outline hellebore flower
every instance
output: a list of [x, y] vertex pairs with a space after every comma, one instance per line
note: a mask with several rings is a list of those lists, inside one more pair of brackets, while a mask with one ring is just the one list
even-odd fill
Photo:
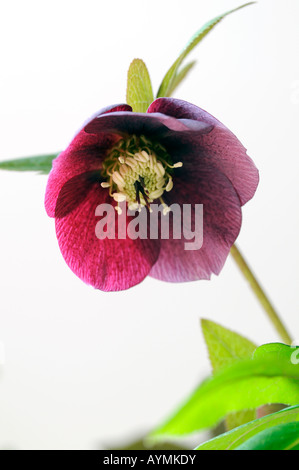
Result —
[[[159, 98], [152, 103], [146, 113], [134, 113], [129, 105], [123, 104], [103, 109], [89, 120], [78, 133], [67, 148], [54, 160], [46, 190], [45, 205], [48, 215], [55, 218], [56, 232], [60, 249], [65, 260], [74, 273], [86, 283], [105, 291], [114, 291], [127, 289], [139, 283], [148, 275], [164, 281], [179, 282], [210, 278], [212, 273], [219, 274], [241, 227], [241, 206], [253, 197], [258, 184], [258, 171], [241, 143], [223, 124], [199, 107], [181, 100], [169, 98]], [[167, 239], [135, 238], [126, 237], [100, 239], [95, 235], [96, 209], [100, 204], [112, 204], [120, 214], [119, 204], [124, 202], [133, 211], [146, 207], [150, 210], [151, 204], [160, 201], [166, 214], [171, 204], [203, 204], [203, 245], [198, 251], [184, 250], [184, 240], [171, 236]]]

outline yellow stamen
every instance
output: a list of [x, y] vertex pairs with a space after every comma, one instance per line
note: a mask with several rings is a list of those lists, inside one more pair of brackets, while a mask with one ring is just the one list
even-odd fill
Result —
[[[171, 191], [174, 185], [172, 175], [173, 169], [182, 167], [182, 162], [172, 163], [166, 150], [161, 144], [153, 143], [143, 136], [137, 136], [133, 135], [128, 140], [120, 139], [116, 146], [110, 152], [103, 164], [102, 176], [108, 180], [101, 183], [102, 188], [109, 188], [109, 194], [117, 203], [127, 201], [130, 210], [141, 210], [144, 205], [151, 211], [150, 205], [154, 200], [159, 199], [163, 205], [163, 213], [167, 214], [170, 210], [162, 198], [163, 193]], [[116, 211], [120, 214], [121, 210], [117, 204]]]

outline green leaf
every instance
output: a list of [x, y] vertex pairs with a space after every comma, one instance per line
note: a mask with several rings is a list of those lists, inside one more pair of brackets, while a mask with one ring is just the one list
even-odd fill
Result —
[[249, 2], [218, 16], [205, 24], [203, 27], [196, 32], [187, 44], [177, 59], [170, 68], [167, 72], [163, 79], [158, 91], [157, 97], [165, 97], [170, 96], [170, 94], [173, 90], [173, 82], [175, 81], [178, 74], [178, 70], [182, 63], [185, 58], [206, 35], [224, 18], [232, 13], [257, 2]]
[[291, 346], [281, 343], [269, 343], [261, 346], [256, 349], [253, 355], [253, 359], [263, 359], [267, 360], [267, 359], [275, 356], [279, 360], [285, 361], [289, 361], [294, 365], [299, 363], [299, 348], [295, 346]]
[[144, 62], [140, 59], [134, 59], [130, 65], [128, 72], [127, 81], [127, 87], [126, 98], [127, 102], [132, 108], [134, 112], [139, 112], [144, 113], [150, 105], [154, 100], [151, 82], [147, 67]]
[[[256, 345], [242, 336], [223, 327], [218, 324], [208, 320], [203, 319], [201, 322], [202, 329], [207, 346], [211, 363], [213, 368], [214, 373], [222, 368], [226, 367], [239, 360], [244, 359], [250, 359], [256, 348]], [[245, 410], [237, 413], [228, 414], [225, 419], [225, 426], [227, 430], [232, 429], [256, 418], [256, 410]]]
[[291, 362], [290, 355], [278, 360], [276, 353], [270, 353], [265, 357], [239, 361], [226, 368], [221, 370], [212, 377], [203, 382], [178, 410], [175, 414], [151, 434], [149, 438], [158, 439], [166, 439], [185, 435], [214, 426], [229, 413], [250, 409], [254, 409], [267, 403], [281, 403], [287, 405], [294, 405], [299, 403], [299, 368]]
[[194, 67], [196, 63], [196, 61], [192, 61], [185, 66], [180, 69], [176, 75], [175, 75], [167, 94], [168, 97], [172, 96], [175, 90], [181, 83], [186, 77], [189, 73]]
[[235, 428], [253, 420], [257, 417], [256, 414], [256, 410], [254, 409], [250, 409], [248, 410], [244, 410], [233, 413], [228, 414], [225, 418], [225, 430], [229, 431]]
[[289, 423], [281, 424], [277, 426], [263, 431], [259, 433], [255, 436], [248, 440], [243, 444], [239, 446], [236, 450], [299, 450], [299, 422], [293, 422]]
[[253, 353], [257, 347], [255, 344], [242, 336], [223, 327], [218, 324], [208, 320], [204, 319], [201, 322], [202, 329], [209, 353], [209, 356], [214, 372], [216, 372], [221, 369], [230, 365], [238, 360], [251, 358]]
[[233, 430], [216, 437], [198, 446], [195, 450], [235, 450], [244, 443], [257, 434], [273, 427], [281, 424], [299, 421], [299, 405], [290, 407], [283, 410], [245, 424]]
[[5, 170], [11, 171], [32, 172], [37, 172], [41, 174], [48, 174], [52, 167], [52, 162], [59, 154], [49, 154], [51, 155], [46, 155], [30, 157], [23, 158], [12, 160], [4, 161], [0, 162], [0, 169]]

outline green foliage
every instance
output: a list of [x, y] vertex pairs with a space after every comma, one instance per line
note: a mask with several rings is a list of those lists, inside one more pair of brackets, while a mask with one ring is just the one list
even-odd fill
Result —
[[[226, 433], [221, 435], [202, 444], [197, 447], [196, 450], [234, 450], [239, 448], [247, 443], [250, 443], [251, 438], [257, 436], [266, 430], [274, 428], [279, 428], [279, 425], [284, 425], [290, 423], [299, 422], [299, 405], [297, 405], [269, 415], [246, 424]], [[297, 429], [297, 436], [299, 434]]]
[[277, 426], [263, 431], [259, 433], [255, 436], [248, 440], [243, 444], [239, 446], [236, 450], [299, 450], [299, 422], [293, 422], [289, 423], [281, 424]]
[[[218, 324], [208, 320], [203, 319], [201, 322], [202, 329], [208, 350], [210, 359], [214, 373], [224, 368], [241, 359], [250, 359], [256, 347], [256, 345], [242, 336], [223, 327]], [[236, 413], [232, 413], [226, 416], [225, 421], [225, 426], [227, 431], [256, 418], [256, 414], [255, 410], [243, 410]]]
[[250, 359], [257, 346], [247, 339], [242, 336], [223, 327], [218, 324], [208, 320], [204, 319], [201, 322], [202, 329], [209, 353], [209, 356], [214, 372], [216, 372], [223, 368], [228, 366], [241, 359]]
[[263, 359], [267, 360], [270, 357], [275, 357], [279, 360], [287, 362], [289, 361], [295, 365], [299, 363], [299, 347], [291, 346], [281, 343], [269, 343], [261, 346], [254, 351], [253, 356], [254, 359]]
[[128, 72], [127, 81], [127, 87], [126, 98], [127, 102], [132, 108], [134, 112], [144, 113], [152, 102], [154, 100], [151, 82], [147, 67], [144, 62], [140, 59], [134, 59], [130, 65]]
[[52, 167], [52, 161], [56, 158], [58, 154], [52, 154], [48, 155], [44, 155], [40, 156], [23, 158], [19, 159], [4, 161], [0, 162], [0, 169], [5, 170], [11, 171], [32, 172], [37, 172], [40, 174], [48, 174]]
[[194, 66], [196, 65], [196, 61], [194, 60], [189, 63], [180, 69], [174, 77], [169, 87], [167, 95], [168, 97], [172, 96], [172, 95], [176, 89], [180, 84], [187, 76], [192, 69], [193, 71]]
[[286, 405], [294, 405], [299, 403], [299, 368], [290, 361], [295, 348], [280, 345], [285, 352], [288, 347], [288, 353], [277, 354], [278, 346], [271, 352], [272, 344], [261, 346], [261, 354], [256, 350], [253, 359], [240, 360], [214, 374], [214, 376], [204, 381], [176, 412], [173, 416], [152, 433], [150, 437], [154, 439], [166, 439], [185, 435], [214, 426], [229, 413], [250, 409], [255, 409], [265, 404], [274, 403], [282, 403]]
[[173, 92], [175, 88], [180, 82], [182, 80], [178, 80], [178, 76], [182, 75], [182, 71], [180, 68], [181, 64], [188, 55], [217, 24], [224, 18], [232, 13], [252, 4], [256, 2], [250, 2], [216, 17], [208, 22], [200, 29], [196, 32], [187, 44], [179, 56], [167, 72], [164, 77], [157, 93], [157, 97], [166, 97], [170, 96]]

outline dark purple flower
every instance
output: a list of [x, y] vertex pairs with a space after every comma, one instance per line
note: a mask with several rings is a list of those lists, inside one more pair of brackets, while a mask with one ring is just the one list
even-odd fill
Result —
[[[231, 131], [208, 113], [194, 105], [177, 99], [159, 98], [151, 104], [146, 114], [133, 113], [130, 106], [123, 104], [104, 109], [91, 118], [63, 152], [55, 159], [47, 184], [45, 204], [48, 215], [55, 218], [57, 238], [62, 254], [70, 268], [84, 281], [101, 290], [112, 291], [127, 289], [139, 283], [148, 275], [165, 281], [180, 282], [202, 279], [209, 279], [212, 273], [219, 274], [241, 227], [241, 206], [254, 196], [258, 183], [258, 171], [243, 146]], [[99, 239], [95, 233], [96, 218], [95, 211], [100, 204], [112, 204], [118, 213], [123, 200], [131, 210], [137, 210], [157, 202], [164, 206], [165, 215], [172, 204], [187, 205], [203, 204], [203, 244], [199, 250], [185, 250], [185, 238], [176, 239], [173, 235], [166, 239], [120, 237]]]

